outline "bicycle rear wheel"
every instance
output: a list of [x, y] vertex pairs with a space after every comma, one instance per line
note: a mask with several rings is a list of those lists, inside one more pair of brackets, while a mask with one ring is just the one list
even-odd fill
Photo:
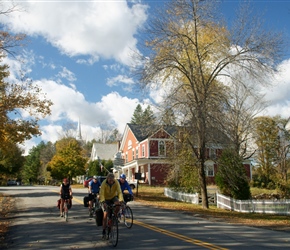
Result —
[[127, 228], [131, 228], [133, 224], [133, 213], [130, 207], [126, 205], [125, 209], [123, 211], [124, 219], [124, 223]]
[[109, 242], [113, 245], [111, 246], [116, 247], [118, 243], [118, 221], [116, 217], [114, 216], [112, 219], [112, 223], [109, 236]]
[[68, 210], [67, 201], [65, 201], [64, 204], [64, 216], [66, 223], [68, 220]]

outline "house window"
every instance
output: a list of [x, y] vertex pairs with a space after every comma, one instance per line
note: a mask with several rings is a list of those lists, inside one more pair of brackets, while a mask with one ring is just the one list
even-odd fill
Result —
[[212, 164], [206, 164], [205, 168], [205, 172], [206, 176], [213, 177], [214, 175], [214, 165]]
[[165, 142], [164, 141], [160, 141], [159, 140], [158, 145], [159, 156], [165, 156]]
[[128, 153], [126, 153], [125, 157], [125, 161], [127, 164], [128, 160]]
[[133, 148], [132, 150], [132, 158], [134, 161], [135, 157], [135, 152]]
[[132, 148], [132, 141], [130, 139], [128, 142], [128, 150]]
[[216, 149], [212, 148], [210, 148], [209, 151], [209, 156], [211, 159], [215, 159], [216, 157]]
[[136, 148], [136, 159], [138, 159], [138, 148]]
[[142, 145], [142, 157], [145, 157], [145, 145]]

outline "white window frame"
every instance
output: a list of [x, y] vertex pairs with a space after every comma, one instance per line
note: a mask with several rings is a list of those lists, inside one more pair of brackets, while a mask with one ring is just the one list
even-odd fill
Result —
[[[160, 140], [159, 142], [158, 140], [158, 155], [161, 156], [165, 156], [166, 154], [166, 144], [164, 140]], [[161, 147], [163, 147], [163, 154], [161, 154]], [[164, 145], [161, 145], [162, 144]]]

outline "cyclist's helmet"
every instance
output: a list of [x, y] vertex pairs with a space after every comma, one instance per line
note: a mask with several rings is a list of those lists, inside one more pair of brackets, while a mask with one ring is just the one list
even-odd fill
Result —
[[126, 179], [126, 175], [124, 174], [122, 174], [121, 173], [120, 178], [125, 179]]
[[92, 178], [97, 180], [98, 178], [98, 176], [92, 176], [94, 177]]

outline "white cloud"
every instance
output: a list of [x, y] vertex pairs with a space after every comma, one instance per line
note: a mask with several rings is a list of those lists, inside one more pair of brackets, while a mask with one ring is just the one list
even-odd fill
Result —
[[[64, 54], [71, 56], [75, 56], [86, 55], [92, 58], [88, 63], [92, 63], [99, 59], [99, 56], [109, 59], [112, 58], [124, 64], [129, 65], [131, 61], [130, 55], [132, 50], [136, 50], [137, 39], [134, 37], [138, 29], [143, 25], [147, 18], [147, 6], [137, 3], [128, 5], [127, 0], [121, 0], [117, 1], [78, 1], [68, 1], [70, 2], [62, 1], [23, 1], [16, 3], [21, 6], [26, 11], [14, 12], [8, 16], [0, 15], [0, 21], [8, 25], [11, 31], [18, 33], [25, 33], [31, 36], [42, 36], [51, 44], [56, 47]], [[84, 63], [81, 59], [79, 62]]]
[[107, 79], [107, 85], [111, 87], [114, 86], [118, 85], [118, 83], [125, 83], [126, 85], [130, 85], [134, 84], [134, 80], [133, 79], [128, 77], [124, 75], [118, 75], [118, 76], [110, 78]]
[[283, 117], [288, 118], [290, 115], [290, 59], [282, 62], [277, 68], [277, 72], [272, 83], [272, 86], [267, 88], [262, 89], [262, 92], [265, 93], [265, 99], [269, 101], [270, 102], [270, 106], [268, 107], [264, 113], [268, 115], [273, 116], [280, 114]]

